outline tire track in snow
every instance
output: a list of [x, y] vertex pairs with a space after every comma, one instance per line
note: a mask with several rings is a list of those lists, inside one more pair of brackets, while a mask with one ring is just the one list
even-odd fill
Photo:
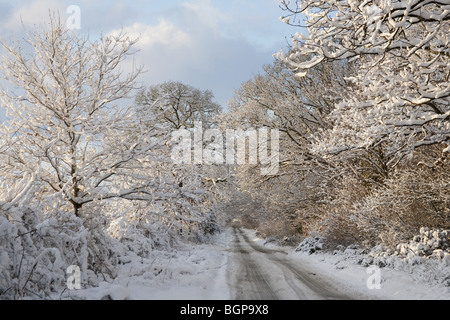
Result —
[[268, 281], [268, 275], [264, 273], [260, 266], [257, 264], [251, 256], [251, 252], [243, 247], [241, 239], [234, 228], [233, 230], [234, 242], [234, 250], [237, 257], [238, 267], [235, 275], [236, 277], [234, 286], [236, 287], [236, 300], [277, 300], [278, 298]]
[[260, 299], [266, 300], [285, 299], [299, 299], [303, 300], [314, 299], [350, 299], [332, 286], [330, 282], [305, 269], [300, 265], [294, 263], [287, 258], [287, 253], [280, 250], [274, 250], [262, 247], [252, 242], [243, 231], [237, 228], [233, 228], [234, 241], [233, 245], [236, 267], [229, 276], [235, 280], [233, 284], [236, 292], [236, 300], [247, 299], [255, 300]]

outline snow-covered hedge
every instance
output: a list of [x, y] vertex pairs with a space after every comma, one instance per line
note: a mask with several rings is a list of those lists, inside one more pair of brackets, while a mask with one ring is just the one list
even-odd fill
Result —
[[367, 260], [363, 261], [364, 264], [376, 264], [382, 267], [386, 265], [393, 264], [391, 257], [397, 257], [412, 264], [419, 264], [427, 260], [434, 260], [438, 262], [442, 262], [445, 266], [450, 266], [450, 230], [441, 230], [437, 229], [421, 228], [419, 235], [413, 237], [413, 239], [405, 243], [401, 243], [397, 245], [396, 250], [387, 249], [382, 246], [378, 246], [372, 249]]
[[43, 213], [39, 210], [0, 201], [0, 299], [36, 299], [55, 298], [68, 289], [67, 284], [70, 275], [67, 271], [69, 266], [80, 267], [81, 287], [86, 288], [97, 285], [103, 281], [111, 282], [116, 278], [120, 265], [127, 264], [137, 257], [141, 259], [148, 258], [154, 250], [170, 251], [179, 241], [183, 241], [181, 231], [193, 233], [189, 237], [199, 242], [206, 241], [209, 235], [215, 232], [217, 226], [214, 220], [214, 211], [207, 215], [203, 222], [190, 225], [184, 224], [183, 230], [176, 220], [166, 221], [154, 212], [133, 208], [130, 201], [127, 207], [124, 201], [112, 201], [108, 203], [95, 204], [85, 209], [82, 219], [69, 212], [55, 210], [49, 213], [48, 207]]
[[[336, 267], [341, 268], [342, 262], [358, 264], [364, 267], [375, 266], [382, 268], [386, 267], [409, 272], [413, 278], [434, 285], [441, 285], [450, 287], [450, 230], [421, 228], [419, 234], [413, 237], [410, 241], [398, 244], [395, 249], [388, 248], [382, 245], [378, 245], [371, 248], [366, 248], [355, 244], [347, 246], [338, 246], [332, 253], [336, 256], [338, 261]], [[326, 241], [322, 238], [318, 237], [310, 237], [303, 240], [296, 249], [297, 252], [302, 252], [312, 254], [317, 254], [321, 251], [327, 251]]]
[[79, 265], [82, 275], [82, 279], [86, 279], [88, 252], [88, 241], [89, 233], [83, 226], [81, 220], [70, 214], [59, 214], [47, 219], [41, 219], [40, 215], [30, 208], [12, 207], [4, 203], [0, 203], [0, 299], [17, 299], [25, 297], [44, 298], [64, 286], [67, 278], [66, 270], [69, 265]]
[[307, 238], [306, 238], [299, 244], [295, 250], [297, 252], [306, 252], [310, 254], [312, 254], [316, 252], [324, 249], [325, 247], [324, 239], [320, 237], [309, 237]]
[[415, 236], [411, 241], [404, 243], [398, 245], [394, 254], [398, 254], [399, 256], [407, 258], [414, 257], [435, 258], [445, 260], [450, 266], [450, 230], [431, 230], [428, 228], [420, 228], [420, 235]]
[[408, 242], [397, 245], [396, 250], [388, 249], [378, 246], [374, 248], [368, 253], [366, 257], [357, 262], [364, 266], [375, 265], [381, 267], [390, 267], [399, 270], [406, 270], [414, 277], [428, 283], [442, 285], [450, 287], [450, 230], [431, 229], [427, 228], [420, 228], [420, 234], [415, 236]]

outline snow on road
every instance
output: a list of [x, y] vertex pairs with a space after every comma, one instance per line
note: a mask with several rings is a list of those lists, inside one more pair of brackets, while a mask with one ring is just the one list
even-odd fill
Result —
[[356, 264], [352, 260], [325, 253], [310, 255], [306, 253], [295, 252], [294, 248], [272, 245], [264, 245], [264, 240], [257, 237], [254, 231], [230, 228], [219, 234], [213, 243], [200, 245], [186, 245], [171, 252], [157, 252], [149, 259], [136, 259], [123, 266], [114, 282], [100, 282], [96, 288], [74, 291], [66, 291], [62, 297], [78, 299], [98, 299], [107, 298], [117, 300], [125, 299], [150, 300], [238, 300], [243, 299], [254, 300], [263, 299], [268, 300], [279, 299], [283, 300], [336, 299], [365, 299], [450, 300], [450, 288], [432, 286], [420, 282], [408, 273], [387, 268], [380, 269], [381, 289], [375, 289], [370, 284], [373, 274], [366, 268]]
[[243, 230], [234, 228], [233, 253], [229, 269], [229, 283], [234, 293], [233, 298], [237, 300], [287, 300], [334, 299], [352, 299], [344, 293], [340, 292], [340, 288], [335, 287], [330, 279], [325, 278], [310, 270], [304, 268], [302, 264], [297, 262], [294, 263], [285, 250], [275, 249], [270, 249], [254, 243]]

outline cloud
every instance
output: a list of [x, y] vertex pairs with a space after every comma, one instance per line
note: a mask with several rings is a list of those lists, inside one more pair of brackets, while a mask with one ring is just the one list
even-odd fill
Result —
[[9, 3], [0, 3], [0, 24], [3, 24], [5, 20], [9, 19], [9, 17], [11, 14], [13, 10], [13, 6]]
[[49, 13], [57, 11], [64, 13], [66, 8], [63, 2], [59, 0], [37, 0], [14, 8], [10, 14], [9, 18], [3, 25], [3, 29], [7, 29], [13, 31], [22, 30], [22, 24], [27, 27], [41, 24], [45, 21], [49, 21]]
[[208, 31], [217, 35], [224, 35], [224, 26], [229, 25], [232, 20], [230, 16], [224, 13], [224, 11], [217, 7], [213, 6], [210, 0], [196, 0], [198, 1], [184, 2], [182, 6], [183, 10], [183, 15], [184, 21], [192, 26], [195, 25], [191, 22], [194, 22], [203, 28], [207, 28]]
[[157, 49], [163, 47], [170, 47], [174, 50], [184, 47], [189, 46], [192, 40], [189, 35], [181, 30], [176, 28], [173, 23], [165, 19], [161, 19], [159, 25], [154, 26], [141, 23], [136, 23], [120, 30], [118, 29], [109, 33], [112, 35], [117, 35], [122, 32], [126, 33], [129, 37], [134, 39], [139, 38], [139, 45], [142, 49], [149, 50]]
[[[262, 1], [246, 0], [215, 1], [207, 0], [151, 1], [141, 0], [129, 1], [119, 0], [109, 1], [101, 0], [97, 1], [79, 0], [75, 2], [81, 8], [81, 35], [89, 35], [90, 40], [95, 40], [102, 34], [116, 34], [122, 30], [131, 37], [140, 39], [135, 48], [140, 51], [122, 66], [125, 72], [135, 64], [143, 65], [147, 71], [140, 79], [146, 86], [170, 80], [179, 81], [204, 89], [211, 89], [220, 103], [225, 104], [233, 95], [233, 90], [238, 88], [255, 73], [260, 72], [262, 65], [272, 61], [272, 55], [282, 47], [284, 40], [276, 28], [276, 24], [284, 26], [277, 18], [281, 15], [277, 12], [275, 0], [266, 0]], [[61, 19], [67, 19], [66, 8], [74, 2], [70, 0], [22, 0], [5, 7], [5, 11], [0, 17], [0, 35], [4, 36], [12, 32], [18, 37], [18, 32], [22, 32], [22, 22], [29, 28], [48, 20], [49, 11], [60, 11]]]
[[248, 80], [256, 70], [260, 70], [263, 64], [271, 61], [271, 51], [262, 52], [243, 37], [229, 37], [223, 29], [228, 18], [217, 8], [210, 5], [210, 1], [201, 0], [200, 2], [190, 3], [185, 3], [179, 11], [172, 16], [161, 17], [158, 24], [135, 23], [110, 32], [115, 35], [122, 31], [132, 38], [140, 38], [136, 45], [139, 52], [134, 57], [134, 61], [128, 63], [128, 67], [137, 64], [143, 65], [147, 72], [140, 78], [144, 85], [152, 85], [168, 81], [180, 81], [204, 90], [212, 90], [218, 102], [225, 105], [242, 82]]

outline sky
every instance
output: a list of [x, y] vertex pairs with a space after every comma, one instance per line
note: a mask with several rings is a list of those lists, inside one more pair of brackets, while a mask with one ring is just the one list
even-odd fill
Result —
[[[61, 0], [30, 0], [8, 1], [0, 0], [0, 39], [8, 41], [13, 34], [16, 38], [26, 28], [30, 28], [48, 21], [49, 11], [59, 11], [61, 18], [76, 24], [77, 32], [86, 35], [91, 39], [123, 30], [129, 35], [140, 39], [135, 48], [140, 51], [133, 57], [135, 63], [143, 65], [146, 72], [138, 79], [146, 86], [158, 84], [167, 81], [179, 81], [203, 90], [210, 90], [214, 93], [216, 101], [225, 107], [241, 84], [261, 72], [264, 64], [271, 64], [274, 54], [287, 47], [292, 35], [300, 31], [278, 20], [284, 13], [279, 6], [280, 0], [153, 0], [149, 1], [137, 0], [132, 1], [106, 0], [89, 1]], [[79, 9], [78, 13], [72, 10], [74, 6]]]

